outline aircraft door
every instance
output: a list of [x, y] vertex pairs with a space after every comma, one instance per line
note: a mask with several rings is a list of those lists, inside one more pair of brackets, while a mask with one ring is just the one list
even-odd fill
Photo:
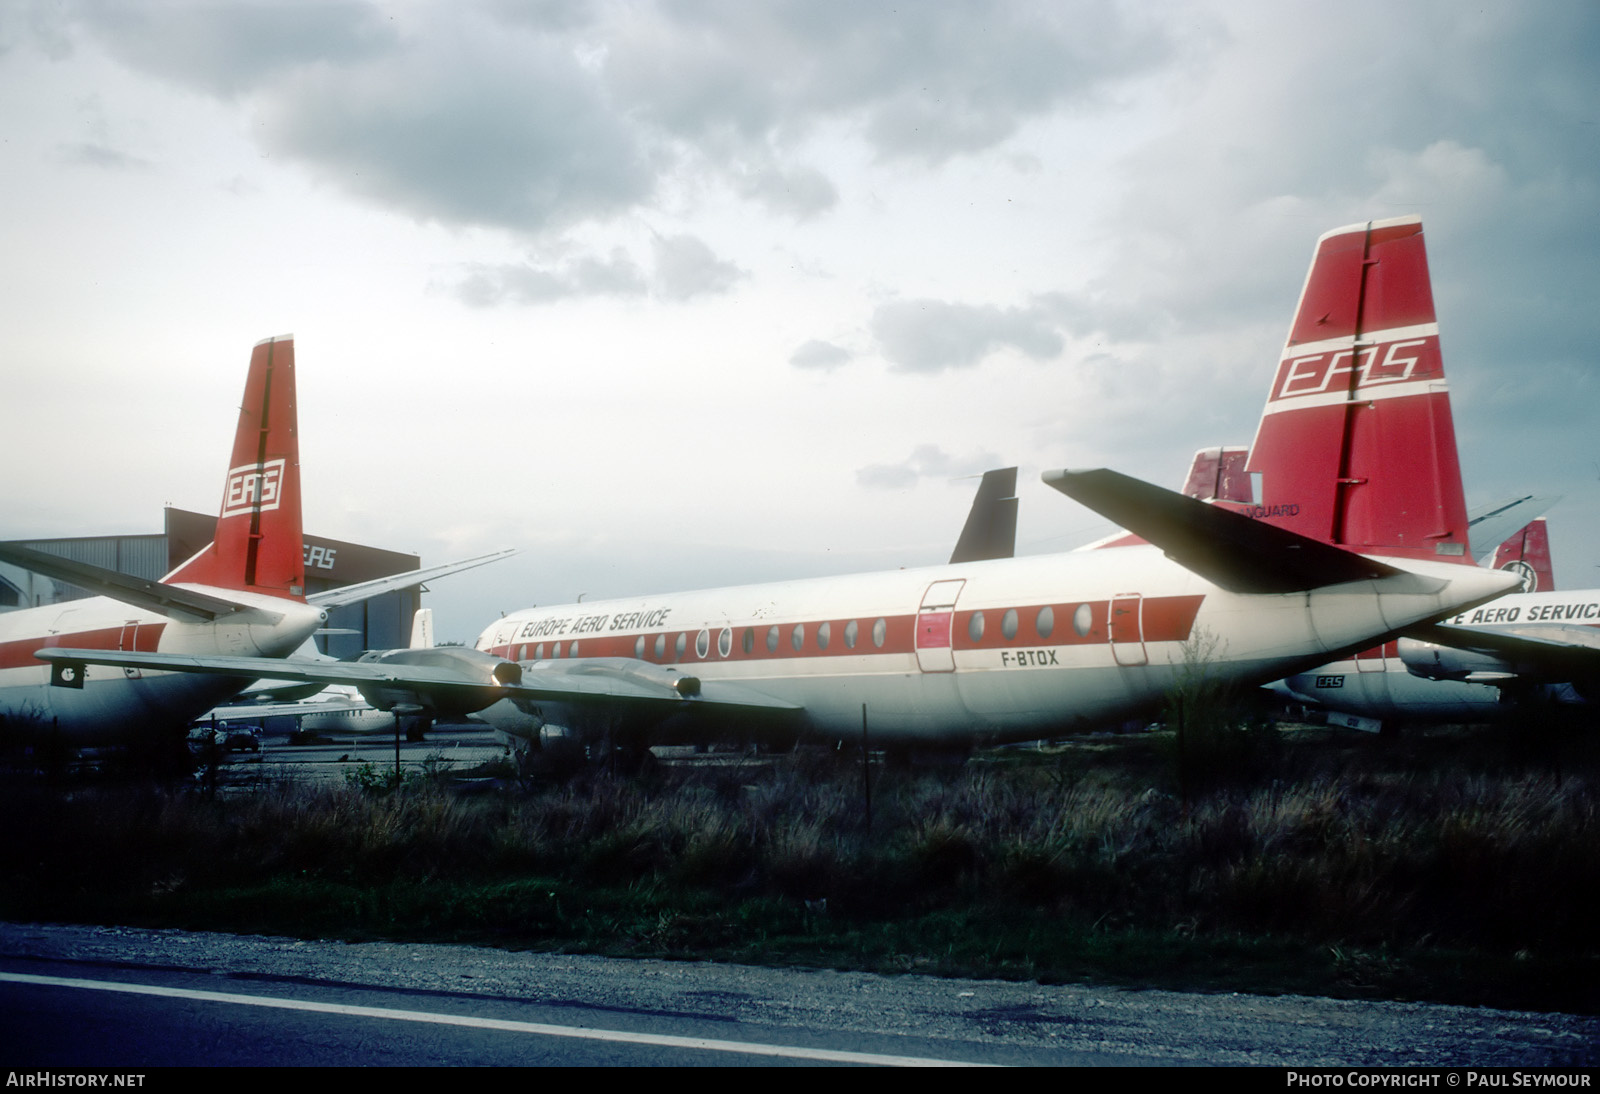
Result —
[[925, 592], [918, 611], [915, 645], [919, 667], [924, 673], [954, 672], [952, 641], [953, 620], [955, 604], [965, 583], [964, 578], [934, 582]]
[[504, 650], [503, 656], [509, 659], [513, 658], [516, 652], [512, 644], [517, 632], [516, 624], [498, 624], [491, 646], [492, 651]]
[[[138, 647], [137, 642], [138, 632], [140, 624], [137, 620], [130, 620], [125, 622], [121, 630], [119, 638], [118, 649], [122, 651], [137, 651]], [[124, 667], [122, 671], [127, 679], [141, 679], [141, 671], [135, 667]]]
[[1381, 673], [1386, 671], [1386, 662], [1387, 644], [1359, 652], [1355, 656], [1356, 665], [1359, 673]]
[[1125, 593], [1114, 596], [1111, 603], [1108, 632], [1111, 646], [1116, 664], [1123, 666], [1137, 666], [1147, 664], [1147, 655], [1142, 636], [1142, 596], [1137, 593]]

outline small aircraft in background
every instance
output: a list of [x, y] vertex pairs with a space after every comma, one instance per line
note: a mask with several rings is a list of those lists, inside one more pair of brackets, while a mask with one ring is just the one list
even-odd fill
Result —
[[1274, 378], [1253, 454], [1296, 448], [1294, 469], [1265, 475], [1266, 503], [1245, 512], [1196, 500], [1106, 470], [1046, 472], [1044, 481], [1144, 540], [1123, 550], [961, 561], [945, 566], [526, 609], [490, 622], [472, 649], [395, 650], [332, 666], [292, 666], [264, 657], [45, 649], [37, 653], [62, 669], [94, 664], [353, 684], [380, 710], [415, 708], [438, 716], [476, 712], [523, 748], [602, 741], [628, 750], [742, 730], [748, 736], [858, 740], [869, 730], [874, 745], [952, 747], [1041, 737], [1112, 722], [1156, 706], [1195, 667], [1196, 648], [1207, 649], [1205, 671], [1219, 681], [1255, 684], [1292, 674], [1501, 595], [1516, 584], [1512, 576], [1473, 565], [1420, 221], [1405, 217], [1338, 228], [1319, 239], [1290, 335]]

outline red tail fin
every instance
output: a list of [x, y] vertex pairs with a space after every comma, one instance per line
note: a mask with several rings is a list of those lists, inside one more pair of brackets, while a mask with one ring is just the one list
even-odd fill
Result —
[[1548, 592], [1556, 590], [1545, 518], [1537, 518], [1496, 548], [1491, 564], [1493, 568], [1517, 573], [1523, 577], [1523, 592]]
[[253, 591], [291, 599], [304, 599], [304, 574], [293, 338], [286, 335], [256, 343], [252, 356], [214, 542], [163, 579], [167, 583], [187, 582], [228, 589]]
[[1465, 506], [1420, 219], [1410, 217], [1343, 227], [1320, 237], [1246, 470], [1262, 475], [1261, 518], [1307, 536], [1365, 552], [1458, 560], [1470, 564]]
[[1187, 496], [1205, 500], [1216, 500], [1239, 503], [1249, 503], [1254, 500], [1252, 485], [1246, 472], [1249, 449], [1241, 447], [1225, 446], [1202, 449], [1195, 453], [1182, 492]]

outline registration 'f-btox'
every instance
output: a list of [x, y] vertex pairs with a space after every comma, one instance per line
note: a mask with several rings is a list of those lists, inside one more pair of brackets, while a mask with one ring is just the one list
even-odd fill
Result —
[[[836, 739], [858, 739], [866, 719], [874, 742], [950, 744], [1027, 739], [1102, 723], [1155, 706], [1186, 670], [1185, 652], [1203, 645], [1215, 678], [1254, 683], [1274, 679], [1503, 593], [1514, 579], [1471, 565], [1447, 398], [1435, 378], [1439, 350], [1419, 224], [1411, 220], [1357, 225], [1322, 237], [1257, 443], [1295, 436], [1315, 453], [1295, 481], [1267, 486], [1288, 522], [1230, 511], [1104, 470], [1046, 472], [1043, 480], [1147, 541], [1121, 550], [973, 561], [922, 569], [706, 590], [518, 611], [489, 625], [473, 650], [393, 651], [315, 678], [355, 683], [381, 709], [480, 710], [493, 725], [533, 746], [557, 736], [601, 735], [638, 745], [701, 736], [730, 725]], [[303, 679], [258, 659], [195, 659], [189, 667]]]

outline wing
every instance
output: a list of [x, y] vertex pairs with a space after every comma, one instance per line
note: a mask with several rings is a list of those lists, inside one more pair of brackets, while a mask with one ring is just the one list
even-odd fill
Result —
[[1496, 684], [1527, 683], [1569, 683], [1600, 679], [1600, 630], [1579, 624], [1517, 624], [1468, 627], [1440, 624], [1410, 629], [1400, 643], [1400, 657], [1412, 673], [1434, 679], [1454, 679]]
[[411, 587], [436, 578], [459, 572], [502, 559], [516, 553], [516, 548], [511, 548], [481, 556], [402, 573], [309, 595], [306, 602], [321, 607], [338, 607], [357, 602], [388, 592]]
[[62, 686], [81, 686], [86, 664], [231, 676], [352, 685], [378, 710], [413, 705], [436, 715], [458, 716], [479, 711], [505, 698], [525, 707], [548, 703], [591, 710], [616, 709], [619, 713], [668, 715], [698, 710], [704, 714], [747, 712], [798, 713], [802, 706], [729, 681], [705, 681], [675, 669], [622, 658], [591, 658], [578, 661], [517, 663], [460, 646], [385, 651], [354, 662], [307, 662], [253, 657], [213, 656], [60, 648], [41, 649], [34, 655], [52, 664], [52, 681]]

